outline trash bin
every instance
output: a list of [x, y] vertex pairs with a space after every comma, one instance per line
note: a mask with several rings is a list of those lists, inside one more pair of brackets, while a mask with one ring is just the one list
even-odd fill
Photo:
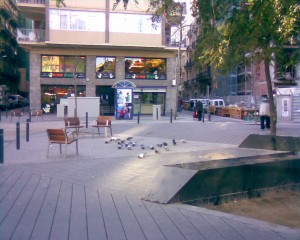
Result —
[[153, 105], [153, 120], [160, 120], [161, 118], [161, 105]]

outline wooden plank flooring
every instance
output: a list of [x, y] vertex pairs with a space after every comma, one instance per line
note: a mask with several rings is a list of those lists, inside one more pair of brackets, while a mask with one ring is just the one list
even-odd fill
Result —
[[88, 240], [101, 239], [160, 240], [190, 240], [213, 239], [256, 239], [299, 239], [300, 231], [253, 220], [248, 222], [245, 218], [232, 217], [228, 215], [216, 214], [212, 211], [206, 210], [201, 212], [201, 209], [178, 204], [172, 205], [163, 205], [155, 203], [142, 201], [134, 196], [121, 195], [62, 180], [20, 168], [15, 167], [0, 167], [0, 240], [31, 239], [44, 240]]

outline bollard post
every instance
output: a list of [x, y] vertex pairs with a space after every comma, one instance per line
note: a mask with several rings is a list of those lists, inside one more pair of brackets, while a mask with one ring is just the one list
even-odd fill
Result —
[[86, 112], [86, 128], [88, 128], [88, 112]]
[[6, 118], [8, 117], [8, 111], [7, 110], [8, 110], [6, 106]]
[[156, 120], [158, 120], [158, 108], [156, 108]]
[[32, 114], [31, 109], [29, 109], [29, 122], [31, 122], [31, 116]]
[[3, 129], [0, 129], [0, 164], [3, 164], [4, 162], [4, 136]]
[[16, 125], [16, 149], [19, 150], [20, 148], [20, 122], [17, 122]]
[[26, 122], [26, 142], [29, 142], [29, 119], [27, 119]]
[[137, 122], [139, 125], [140, 121], [140, 112], [138, 112], [137, 118]]
[[173, 115], [172, 117], [173, 114], [173, 110], [171, 108], [170, 117], [170, 123], [172, 123], [172, 119]]
[[211, 121], [211, 115], [209, 110], [208, 113], [208, 121]]
[[204, 124], [204, 118], [205, 114], [204, 113], [204, 109], [202, 112], [202, 121]]

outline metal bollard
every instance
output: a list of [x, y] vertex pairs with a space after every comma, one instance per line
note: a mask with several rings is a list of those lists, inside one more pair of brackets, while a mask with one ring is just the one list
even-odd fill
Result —
[[204, 124], [204, 118], [205, 116], [204, 111], [203, 109], [202, 116], [202, 121]]
[[27, 119], [26, 122], [26, 142], [29, 142], [29, 119]]
[[158, 108], [156, 108], [156, 120], [158, 120]]
[[6, 106], [6, 119], [8, 116], [8, 110]]
[[137, 122], [139, 125], [140, 121], [140, 112], [138, 112], [137, 118]]
[[86, 112], [86, 128], [88, 128], [88, 112]]
[[208, 121], [211, 121], [211, 114], [208, 110]]
[[4, 163], [4, 136], [3, 129], [0, 129], [0, 164]]
[[170, 123], [172, 123], [172, 119], [173, 115], [172, 117], [173, 114], [173, 110], [171, 108], [170, 117]]
[[16, 149], [19, 150], [20, 148], [20, 122], [17, 122], [16, 125]]

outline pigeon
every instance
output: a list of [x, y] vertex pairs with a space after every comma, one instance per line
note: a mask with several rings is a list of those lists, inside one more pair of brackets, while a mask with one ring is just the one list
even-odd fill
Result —
[[173, 145], [176, 145], [176, 142], [174, 138], [173, 141]]
[[145, 146], [142, 144], [140, 145], [141, 149], [145, 149]]
[[171, 151], [170, 150], [168, 146], [166, 146], [163, 148], [167, 151]]
[[117, 137], [111, 137], [112, 142], [113, 141], [116, 141], [117, 139]]
[[148, 147], [152, 150], [156, 149], [152, 146], [150, 146]]
[[108, 144], [109, 142], [110, 141], [105, 141], [105, 144]]
[[129, 150], [132, 150], [131, 146], [127, 146], [128, 151]]
[[137, 145], [135, 144], [137, 143], [133, 142], [130, 144], [134, 147]]
[[159, 150], [157, 149], [155, 149], [155, 153], [159, 153]]
[[145, 158], [147, 155], [147, 153], [140, 153], [138, 156], [138, 158]]
[[118, 145], [118, 149], [122, 149], [122, 145]]
[[121, 143], [125, 143], [125, 140], [121, 140]]
[[164, 145], [162, 144], [157, 144], [158, 147], [162, 147]]
[[128, 137], [127, 140], [129, 140], [133, 139], [133, 137]]
[[186, 140], [185, 139], [181, 139], [180, 142], [182, 143], [186, 143]]
[[163, 142], [163, 146], [167, 146], [169, 145], [165, 142]]

